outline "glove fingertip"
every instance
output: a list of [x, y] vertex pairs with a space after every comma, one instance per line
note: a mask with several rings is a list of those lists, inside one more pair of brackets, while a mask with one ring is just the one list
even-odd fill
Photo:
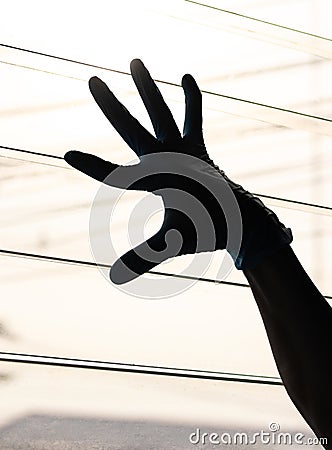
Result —
[[104, 84], [102, 80], [96, 76], [94, 76], [89, 79], [89, 87], [99, 84]]
[[187, 73], [182, 78], [182, 87], [196, 87], [197, 85], [197, 84], [193, 76], [192, 75]]
[[82, 153], [79, 151], [73, 150], [69, 150], [71, 151], [66, 152], [64, 156], [64, 160], [69, 164], [73, 166], [74, 166], [76, 162], [80, 159]]
[[112, 266], [111, 270], [110, 271], [110, 278], [113, 283], [117, 285], [121, 285], [133, 280], [139, 276], [139, 274], [138, 274], [127, 267], [121, 259], [118, 259]]
[[143, 63], [139, 58], [136, 58], [132, 60], [130, 64], [130, 68], [131, 72], [136, 71], [140, 69], [145, 68], [144, 64]]
[[99, 78], [97, 76], [93, 76], [95, 77], [90, 78], [89, 83], [89, 87], [91, 94], [95, 97], [96, 94], [100, 94], [104, 93], [105, 89], [108, 90], [108, 88], [106, 84]]
[[191, 74], [187, 73], [188, 74], [183, 75], [182, 80], [182, 85], [186, 82], [192, 80], [192, 78], [193, 78]]

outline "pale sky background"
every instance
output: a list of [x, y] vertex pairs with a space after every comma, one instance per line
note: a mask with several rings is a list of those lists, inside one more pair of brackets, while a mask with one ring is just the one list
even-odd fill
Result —
[[[156, 79], [180, 83], [183, 73], [192, 73], [203, 90], [326, 118], [332, 118], [332, 41], [192, 4], [183, 0], [61, 1], [55, 2], [12, 0], [1, 4], [0, 43], [128, 72], [131, 59], [140, 57]], [[21, 259], [2, 255], [1, 264], [0, 343], [1, 351], [51, 355], [273, 376], [277, 374], [263, 326], [249, 289], [201, 283], [173, 298], [155, 301], [138, 299], [121, 292], [104, 279], [97, 269]], [[0, 374], [8, 375], [8, 380], [0, 383], [1, 408], [0, 425], [33, 414], [41, 414], [149, 420], [189, 424], [194, 427], [198, 423], [262, 428], [272, 421], [280, 422], [285, 429], [308, 430], [281, 387], [267, 387], [197, 381], [156, 380], [152, 377], [108, 374], [0, 363]], [[100, 76], [139, 120], [152, 131], [147, 114], [130, 77], [11, 49], [0, 46], [0, 145], [63, 156], [68, 149], [80, 149], [123, 164], [133, 161], [134, 155], [99, 111], [88, 89], [87, 80], [94, 75]], [[204, 94], [203, 105], [205, 138], [209, 153], [228, 176], [256, 193], [331, 206], [332, 142], [332, 122]], [[89, 217], [91, 205], [98, 189], [98, 183], [69, 168], [64, 161], [0, 149], [0, 248], [4, 249], [93, 261], [89, 244]], [[265, 199], [282, 221], [293, 230], [295, 250], [304, 266], [324, 295], [332, 295], [330, 256], [332, 248], [330, 211]], [[331, 39], [330, 22], [332, 7], [328, 0], [206, 0], [210, 5]], [[131, 209], [142, 196], [131, 193], [125, 195], [112, 225], [112, 236], [120, 253], [129, 249], [127, 224]], [[184, 116], [183, 89], [159, 84], [181, 130]], [[186, 260], [168, 262], [161, 270], [178, 272], [185, 269]], [[207, 276], [215, 277], [223, 253], [217, 252]], [[157, 214], [146, 226], [145, 234], [157, 231], [161, 216]], [[242, 274], [234, 269], [227, 280], [246, 282]]]

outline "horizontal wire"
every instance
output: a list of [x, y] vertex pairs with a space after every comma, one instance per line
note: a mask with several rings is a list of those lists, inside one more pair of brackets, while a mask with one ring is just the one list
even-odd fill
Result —
[[[88, 78], [84, 79], [84, 78], [73, 77], [68, 75], [56, 72], [48, 71], [41, 69], [25, 65], [17, 64], [12, 63], [0, 60], [0, 63], [9, 65], [38, 72], [45, 73], [49, 75], [53, 75], [57, 76], [81, 81], [88, 82]], [[280, 70], [279, 66], [275, 68], [261, 69], [260, 68], [259, 73], [271, 71]], [[239, 77], [246, 76], [258, 73], [257, 72], [246, 72], [240, 73], [235, 76]], [[284, 67], [286, 68], [291, 68], [295, 66], [302, 65], [308, 65], [308, 62], [300, 63], [292, 64]], [[309, 64], [316, 64], [325, 62], [326, 61], [321, 61], [313, 61]], [[207, 107], [207, 109], [210, 109], [214, 111], [224, 112], [215, 108], [211, 108]], [[220, 80], [223, 78], [227, 79], [231, 75], [226, 75], [218, 80]], [[175, 87], [180, 87], [180, 85], [174, 84]], [[323, 101], [330, 101], [330, 99], [326, 99], [328, 100]], [[304, 104], [306, 105], [309, 103], [307, 102]], [[316, 117], [321, 117], [320, 115]], [[203, 91], [206, 92], [208, 91]], [[219, 94], [214, 94], [217, 95]]]
[[222, 12], [239, 17], [251, 20], [257, 22], [265, 24], [271, 26], [298, 33], [303, 35], [320, 39], [327, 41], [332, 43], [332, 39], [319, 35], [300, 30], [290, 27], [268, 21], [267, 21], [250, 16], [245, 15], [240, 13], [224, 9], [214, 6], [199, 2], [192, 0], [184, 0], [185, 2], [198, 5], [199, 6], [212, 9], [218, 11]]
[[[60, 77], [72, 79], [86, 82], [89, 80], [87, 79], [86, 79], [75, 77], [70, 76], [56, 72], [48, 71], [28, 66], [24, 65], [16, 64], [3, 61], [0, 60], [0, 64], [6, 64], [17, 67], [25, 69], [29, 69], [35, 71], [52, 75], [55, 75]], [[43, 165], [49, 165], [51, 164], [46, 164], [36, 161], [26, 160], [28, 161]], [[311, 62], [311, 64], [321, 63], [325, 61], [318, 61], [320, 60]], [[251, 73], [242, 73], [244, 74], [239, 74], [239, 76], [245, 76]], [[61, 167], [63, 166], [51, 165], [54, 167]], [[290, 65], [290, 67], [294, 67], [294, 63], [293, 65]], [[280, 200], [282, 199], [274, 198], [273, 199]], [[308, 206], [312, 206], [314, 205], [308, 204], [307, 205]], [[48, 155], [51, 157], [55, 157], [56, 156]], [[268, 70], [264, 70], [264, 71], [268, 71], [271, 69], [266, 69]], [[17, 150], [15, 151], [23, 151], [21, 150], [15, 149]], [[269, 196], [265, 196], [263, 197], [269, 198]], [[324, 207], [325, 209], [329, 209], [328, 207]], [[230, 75], [226, 75], [225, 78], [226, 78]], [[298, 202], [298, 204], [302, 204], [301, 202]], [[271, 70], [276, 70], [276, 68], [275, 68]], [[0, 146], [0, 148], [5, 148], [1, 146]], [[216, 110], [217, 111], [221, 112], [222, 111]], [[302, 64], [304, 63], [299, 63]]]
[[[89, 261], [66, 258], [58, 257], [54, 256], [23, 252], [16, 251], [4, 249], [0, 249], [0, 254], [7, 256], [14, 257], [18, 257], [35, 260], [39, 260], [44, 261], [57, 263], [75, 265], [96, 268], [100, 267], [104, 268], [111, 269], [112, 266], [110, 264], [100, 263]], [[248, 284], [224, 281], [201, 277], [197, 277], [189, 275], [177, 274], [155, 271], [151, 270], [147, 273], [155, 275], [166, 277], [185, 279], [196, 281], [200, 281], [212, 283], [217, 284], [222, 284], [239, 287], [250, 287]]]
[[[201, 91], [207, 94], [220, 96], [226, 98], [233, 100], [243, 101], [257, 106], [270, 107], [277, 110], [288, 112], [301, 115], [301, 116], [308, 117], [316, 119], [325, 120], [332, 122], [332, 119], [325, 118], [321, 116], [317, 116], [303, 113], [297, 111], [280, 108], [273, 106], [266, 105], [262, 103], [256, 103], [249, 100], [245, 100], [235, 97], [231, 97], [214, 92], [210, 91], [202, 90]], [[0, 61], [0, 63], [10, 65], [16, 67], [33, 70], [37, 72], [45, 73], [49, 75], [54, 75], [65, 78], [68, 78], [81, 81], [88, 81], [88, 79], [74, 77], [56, 72], [53, 72], [24, 65], [11, 63], [4, 61]], [[167, 82], [166, 81], [156, 80], [161, 83], [168, 84], [177, 87], [181, 87], [179, 84]], [[123, 74], [130, 75], [128, 72], [123, 72]], [[315, 63], [322, 62], [320, 61], [315, 61]], [[112, 69], [105, 69], [103, 70], [114, 70]], [[78, 64], [84, 64], [83, 62]], [[216, 110], [220, 112], [222, 111]]]
[[13, 63], [6, 61], [0, 60], [0, 64], [3, 64], [21, 68], [32, 70], [38, 72], [45, 73], [51, 75], [53, 75], [65, 78], [72, 79], [80, 81], [87, 81], [86, 79], [75, 77], [64, 74], [59, 73], [57, 72], [49, 71], [42, 69], [36, 68], [29, 66], [24, 65], [15, 63]]
[[[314, 208], [332, 211], [332, 207], [324, 205], [317, 204], [306, 202], [278, 197], [265, 194], [253, 193], [253, 195], [264, 198], [274, 200], [280, 201], [293, 204], [297, 204]], [[34, 155], [63, 160], [65, 158], [51, 154], [41, 153], [12, 147], [4, 146], [0, 145], [0, 149], [3, 149], [17, 152], [21, 152]], [[66, 167], [59, 166], [54, 164], [53, 167], [63, 168], [65, 169]], [[33, 163], [36, 161], [28, 160], [26, 160]]]
[[24, 149], [20, 149], [18, 148], [0, 145], [0, 148], [7, 150], [24, 153], [33, 155], [51, 158], [62, 160], [64, 160], [64, 158], [63, 157], [52, 154], [44, 153], [37, 152]]
[[[309, 114], [285, 108], [278, 107], [262, 103], [240, 98], [202, 89], [201, 88], [201, 92], [206, 94], [240, 102], [274, 110], [287, 113], [293, 114], [299, 116], [327, 122], [332, 124], [332, 120], [326, 117]], [[104, 70], [123, 75], [131, 76], [132, 75], [128, 72], [99, 65], [76, 60], [33, 50], [24, 48], [2, 43], [0, 43], [0, 47], [3, 47], [15, 50], [33, 54], [75, 64], [82, 65], [88, 67]], [[181, 88], [183, 87], [179, 84], [163, 80], [155, 79], [156, 82], [167, 85]]]
[[[302, 61], [280, 65], [274, 66], [269, 66], [253, 70], [249, 70], [241, 72], [233, 73], [227, 73], [221, 76], [209, 78], [205, 80], [209, 82], [227, 80], [230, 78], [235, 79], [241, 78], [248, 77], [260, 74], [265, 73], [275, 72], [283, 70], [289, 70], [305, 66], [306, 67], [310, 66], [323, 64], [328, 62], [328, 60], [318, 59], [314, 59], [309, 61]], [[11, 66], [30, 70], [47, 74], [80, 81], [88, 82], [88, 78], [83, 78], [75, 77], [61, 73], [38, 68], [26, 65], [0, 60], [0, 64], [10, 65]]]
[[253, 193], [253, 195], [269, 199], [281, 201], [290, 203], [302, 205], [312, 207], [321, 209], [330, 210], [332, 211], [332, 207], [327, 206], [325, 205], [315, 204], [307, 202], [300, 201], [288, 199], [286, 199], [279, 197], [267, 195], [263, 194]]
[[4, 352], [0, 352], [0, 361], [9, 362], [32, 364], [66, 367], [84, 369], [89, 369], [140, 374], [187, 378], [212, 380], [217, 381], [225, 381], [260, 384], [267, 385], [277, 385], [282, 386], [283, 384], [279, 377], [262, 376], [212, 371], [155, 366], [136, 364], [131, 364], [94, 360], [90, 360], [62, 357]]
[[54, 167], [64, 169], [69, 170], [73, 169], [70, 167], [66, 167], [54, 164], [44, 163], [40, 161], [36, 161], [28, 159], [19, 158], [17, 157], [13, 157], [2, 155], [0, 155], [0, 158], [2, 158], [15, 161], [23, 162], [27, 162], [36, 164], [50, 167]]
[[40, 56], [46, 57], [62, 61], [86, 66], [87, 67], [99, 69], [116, 73], [124, 75], [132, 75], [128, 72], [110, 68], [103, 66], [80, 61], [68, 58], [50, 54], [37, 51], [7, 44], [1, 43], [0, 42], [0, 47], [3, 47], [15, 50], [33, 54]]
[[[56, 263], [76, 265], [80, 266], [97, 268], [100, 267], [111, 269], [112, 266], [110, 264], [100, 263], [89, 261], [65, 258], [24, 252], [14, 251], [12, 250], [0, 249], [0, 253], [6, 256], [15, 257], [20, 257], [35, 260], [39, 260]], [[230, 286], [239, 287], [250, 288], [249, 284], [219, 280], [209, 278], [192, 276], [191, 275], [177, 274], [151, 270], [147, 273], [154, 275], [173, 278], [187, 279], [189, 280], [205, 282], [216, 284], [221, 284]], [[332, 296], [325, 295], [324, 298], [327, 299], [332, 299]]]

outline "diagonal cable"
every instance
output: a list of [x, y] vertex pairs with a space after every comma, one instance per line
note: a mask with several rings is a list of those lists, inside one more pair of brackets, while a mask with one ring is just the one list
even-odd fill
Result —
[[[55, 256], [23, 252], [16, 251], [4, 249], [0, 249], [0, 253], [6, 256], [26, 258], [27, 259], [44, 261], [63, 264], [76, 265], [86, 267], [90, 267], [95, 268], [100, 267], [104, 268], [111, 269], [112, 265], [103, 263], [98, 263], [91, 261], [80, 260], [76, 259], [64, 258]], [[207, 282], [215, 284], [223, 284], [232, 286], [243, 287], [249, 287], [249, 285], [243, 283], [229, 282], [221, 280], [217, 280], [209, 278], [201, 277], [197, 277], [189, 275], [181, 274], [176, 274], [151, 270], [148, 273], [155, 275], [166, 277], [175, 278], [186, 279], [196, 281], [200, 281]]]
[[304, 35], [312, 38], [321, 39], [328, 42], [332, 43], [332, 39], [319, 35], [300, 30], [294, 28], [268, 21], [260, 19], [250, 16], [236, 12], [220, 8], [216, 6], [210, 5], [193, 0], [184, 0], [185, 2], [197, 5], [205, 8], [209, 8], [213, 10], [218, 11], [239, 17], [267, 25], [285, 30], [290, 31]]
[[[201, 88], [201, 92], [207, 94], [214, 96], [248, 104], [261, 107], [278, 111], [292, 114], [298, 116], [319, 120], [330, 123], [332, 123], [332, 119], [325, 117], [304, 113], [297, 111], [285, 108], [278, 107], [262, 103], [240, 98], [202, 89]], [[130, 76], [132, 75], [129, 72], [103, 66], [60, 56], [46, 53], [24, 48], [2, 43], [0, 43], [0, 47], [2, 47], [24, 52], [29, 53], [62, 61], [76, 64], [85, 66], [87, 67], [99, 69], [115, 73]], [[179, 84], [163, 80], [155, 79], [156, 82], [167, 85], [181, 88], [183, 87]]]
[[[91, 267], [95, 268], [100, 267], [111, 269], [112, 266], [110, 264], [100, 263], [89, 261], [65, 258], [48, 255], [38, 254], [23, 252], [16, 251], [4, 249], [0, 249], [0, 254], [7, 256], [14, 257], [18, 257], [25, 258], [33, 260], [38, 260], [56, 263], [65, 264], [75, 265], [87, 267]], [[184, 279], [189, 279], [194, 281], [198, 281], [212, 283], [216, 285], [220, 284], [237, 287], [241, 287], [250, 288], [249, 284], [235, 282], [231, 282], [202, 277], [198, 277], [189, 275], [163, 272], [151, 270], [148, 273], [159, 276], [166, 277]], [[324, 298], [328, 299], [332, 299], [332, 296], [325, 295]]]
[[0, 361], [31, 364], [66, 367], [72, 368], [100, 370], [116, 372], [152, 375], [174, 377], [220, 381], [227, 381], [259, 384], [264, 385], [283, 385], [280, 378], [276, 377], [253, 375], [212, 371], [192, 369], [188, 369], [169, 367], [165, 367], [135, 364], [130, 364], [114, 362], [81, 359], [43, 355], [38, 355], [4, 352], [0, 352]]
[[[306, 202], [274, 196], [269, 195], [265, 194], [253, 193], [253, 195], [264, 198], [294, 204], [330, 211], [332, 211], [332, 207], [325, 205], [316, 204], [308, 202]], [[61, 160], [64, 160], [64, 158], [60, 156], [55, 155], [46, 153], [34, 152], [34, 151], [5, 146], [0, 145], [0, 150], [1, 148], [6, 150], [39, 156]], [[25, 160], [26, 161], [38, 164], [38, 161], [29, 160]], [[61, 168], [65, 169], [66, 168], [61, 166], [55, 165], [51, 165], [54, 167]], [[74, 170], [70, 166], [68, 169]]]

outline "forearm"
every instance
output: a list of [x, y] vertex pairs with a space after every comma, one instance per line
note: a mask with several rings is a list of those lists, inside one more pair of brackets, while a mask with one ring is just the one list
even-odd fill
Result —
[[332, 414], [331, 416], [332, 394], [330, 379], [332, 367], [330, 355], [332, 342], [332, 309], [305, 271], [290, 246], [286, 246], [264, 260], [254, 269], [244, 271], [254, 295], [266, 329], [277, 366], [286, 389], [294, 403], [301, 413], [318, 436], [327, 437], [332, 440], [331, 432]]
[[[314, 284], [304, 269], [296, 256], [290, 246], [285, 246], [264, 260], [255, 269], [247, 269], [243, 271], [252, 289], [256, 292], [260, 294], [260, 298], [264, 301], [267, 307], [277, 315], [283, 316], [285, 314], [294, 312], [298, 315], [304, 316], [309, 313], [311, 320], [315, 314], [324, 315], [324, 320], [332, 321], [331, 315], [332, 311], [330, 306]], [[332, 332], [332, 323], [329, 321], [331, 330]], [[290, 300], [290, 293], [292, 296]]]

